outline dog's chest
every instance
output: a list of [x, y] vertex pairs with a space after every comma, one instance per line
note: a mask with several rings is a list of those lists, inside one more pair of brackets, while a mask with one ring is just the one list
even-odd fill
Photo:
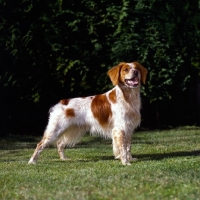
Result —
[[122, 104], [123, 109], [122, 107], [122, 109], [124, 113], [124, 119], [127, 124], [132, 124], [134, 126], [138, 126], [140, 123], [141, 119], [140, 108], [141, 104], [139, 95], [130, 95], [128, 99], [127, 97]]

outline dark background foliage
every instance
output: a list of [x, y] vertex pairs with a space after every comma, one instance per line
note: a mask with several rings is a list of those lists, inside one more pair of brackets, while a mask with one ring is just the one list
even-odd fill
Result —
[[49, 107], [58, 102], [59, 99], [102, 93], [112, 87], [106, 73], [109, 68], [122, 61], [130, 62], [135, 60], [140, 62], [149, 70], [147, 83], [142, 89], [142, 116], [143, 120], [141, 126], [147, 128], [159, 128], [184, 125], [200, 125], [200, 42], [200, 0], [179, 0], [175, 1], [147, 0], [124, 0], [120, 1], [102, 0], [98, 1], [92, 0], [75, 1], [71, 0], [66, 1], [60, 0], [21, 0], [15, 1], [5, 0], [0, 2], [0, 84], [1, 96], [0, 100], [1, 118], [1, 134], [41, 134], [47, 122], [48, 112]]

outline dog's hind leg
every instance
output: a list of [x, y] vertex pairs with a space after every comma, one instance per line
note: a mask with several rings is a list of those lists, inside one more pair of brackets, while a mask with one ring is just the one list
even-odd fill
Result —
[[44, 149], [46, 147], [50, 144], [57, 140], [59, 137], [64, 131], [67, 127], [67, 125], [63, 126], [59, 125], [62, 124], [62, 121], [59, 120], [59, 116], [53, 117], [55, 116], [51, 116], [43, 137], [41, 141], [38, 143], [36, 148], [33, 154], [28, 163], [31, 164], [35, 164], [37, 159], [39, 155]]
[[61, 160], [67, 160], [69, 159], [65, 156], [64, 151], [66, 144], [67, 143], [62, 140], [64, 139], [60, 139], [57, 141], [57, 145], [58, 153], [59, 155]]
[[44, 135], [41, 141], [38, 143], [36, 148], [33, 154], [28, 163], [29, 164], [36, 164], [36, 161], [39, 155], [44, 149], [46, 147], [57, 139], [54, 134], [49, 134], [51, 135], [44, 134]]
[[84, 128], [80, 128], [77, 126], [71, 126], [73, 127], [69, 127], [62, 135], [58, 140], [57, 143], [58, 154], [59, 154], [61, 160], [68, 160], [70, 159], [66, 157], [64, 153], [65, 146], [69, 146], [71, 147], [78, 143], [83, 135], [85, 134], [85, 130]]

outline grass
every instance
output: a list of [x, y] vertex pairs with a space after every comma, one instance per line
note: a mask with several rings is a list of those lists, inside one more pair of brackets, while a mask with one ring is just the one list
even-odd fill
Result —
[[184, 199], [196, 200], [200, 199], [200, 129], [197, 127], [184, 127], [176, 129], [161, 131], [143, 131], [135, 133], [133, 137], [132, 154], [139, 159], [130, 166], [124, 166], [117, 160], [113, 159], [112, 152], [111, 141], [95, 137], [86, 136], [75, 148], [66, 149], [66, 155], [72, 159], [68, 161], [59, 161], [57, 152], [55, 148], [49, 148], [42, 152], [36, 165], [28, 165], [27, 163], [36, 145], [40, 138], [12, 136], [0, 139], [0, 199], [8, 200], [29, 199], [37, 200], [46, 199], [50, 199], [61, 200], [65, 199], [72, 200], [100, 200], [113, 199], [120, 200], [127, 199], [142, 200], [171, 199], [175, 200]]

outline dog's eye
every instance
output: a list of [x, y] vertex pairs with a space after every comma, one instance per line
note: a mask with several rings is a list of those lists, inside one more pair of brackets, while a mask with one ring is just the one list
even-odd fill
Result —
[[125, 68], [124, 71], [127, 72], [130, 70], [127, 68]]

